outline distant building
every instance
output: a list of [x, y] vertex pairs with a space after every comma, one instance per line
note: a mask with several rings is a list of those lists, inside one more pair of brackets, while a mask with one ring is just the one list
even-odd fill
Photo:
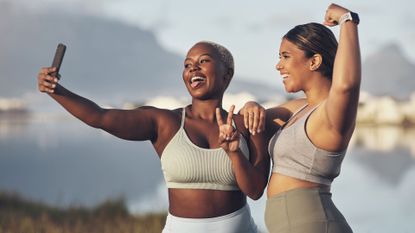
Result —
[[2, 126], [1, 124], [5, 121], [19, 121], [23, 119], [26, 119], [29, 115], [29, 111], [25, 102], [22, 100], [15, 98], [0, 98], [0, 126]]
[[415, 93], [411, 96], [410, 100], [406, 101], [398, 100], [390, 96], [370, 96], [368, 93], [362, 92], [357, 115], [357, 124], [384, 125], [415, 125]]

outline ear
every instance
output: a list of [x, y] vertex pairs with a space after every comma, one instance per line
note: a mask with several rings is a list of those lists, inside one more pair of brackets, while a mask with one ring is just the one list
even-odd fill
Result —
[[234, 70], [232, 68], [228, 68], [225, 75], [224, 74], [224, 79], [231, 80], [234, 74]]
[[223, 78], [224, 78], [224, 79], [226, 83], [225, 90], [228, 87], [232, 79], [234, 72], [234, 70], [230, 68], [228, 68], [226, 73]]
[[322, 63], [323, 59], [321, 55], [319, 54], [314, 54], [310, 59], [310, 70], [313, 71], [318, 70], [318, 69]]
[[230, 80], [232, 78], [234, 74], [234, 70], [232, 68], [228, 68], [227, 74], [226, 74]]

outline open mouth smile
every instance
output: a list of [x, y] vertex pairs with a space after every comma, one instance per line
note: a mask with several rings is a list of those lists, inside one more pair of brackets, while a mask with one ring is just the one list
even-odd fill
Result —
[[200, 86], [201, 85], [206, 82], [206, 78], [198, 75], [197, 75], [193, 77], [192, 77], [190, 81], [190, 84], [192, 88], [196, 88]]

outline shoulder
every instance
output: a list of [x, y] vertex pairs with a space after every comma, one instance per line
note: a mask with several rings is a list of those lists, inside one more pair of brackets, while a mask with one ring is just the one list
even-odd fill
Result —
[[272, 108], [270, 108], [266, 110], [267, 122], [270, 121], [274, 121], [277, 119], [279, 119], [284, 122], [288, 120], [292, 115], [295, 112], [300, 108], [306, 104], [307, 102], [305, 98], [301, 98], [299, 99], [295, 99], [291, 100]]
[[288, 110], [292, 113], [297, 111], [298, 109], [302, 107], [306, 104], [307, 104], [307, 99], [305, 98], [297, 98], [299, 99], [294, 99], [280, 105], [277, 107], [283, 108]]
[[180, 114], [180, 116], [182, 112], [182, 108], [174, 109], [173, 110], [169, 109], [159, 108], [152, 106], [140, 106], [133, 110], [134, 111], [135, 111], [138, 113], [153, 114], [158, 116], [162, 116], [162, 117], [175, 115]]
[[136, 116], [141, 118], [144, 117], [160, 125], [168, 124], [174, 122], [180, 122], [182, 113], [182, 108], [174, 109], [175, 110], [159, 108], [152, 106], [140, 106], [133, 110], [132, 110]]

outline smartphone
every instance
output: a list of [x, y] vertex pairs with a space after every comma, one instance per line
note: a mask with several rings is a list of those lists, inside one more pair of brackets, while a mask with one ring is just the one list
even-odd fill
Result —
[[62, 62], [66, 49], [66, 45], [59, 43], [56, 49], [56, 51], [53, 59], [52, 66], [52, 67], [56, 67], [56, 71], [52, 73], [51, 72], [51, 76], [56, 77], [59, 79], [60, 77], [59, 72]]

